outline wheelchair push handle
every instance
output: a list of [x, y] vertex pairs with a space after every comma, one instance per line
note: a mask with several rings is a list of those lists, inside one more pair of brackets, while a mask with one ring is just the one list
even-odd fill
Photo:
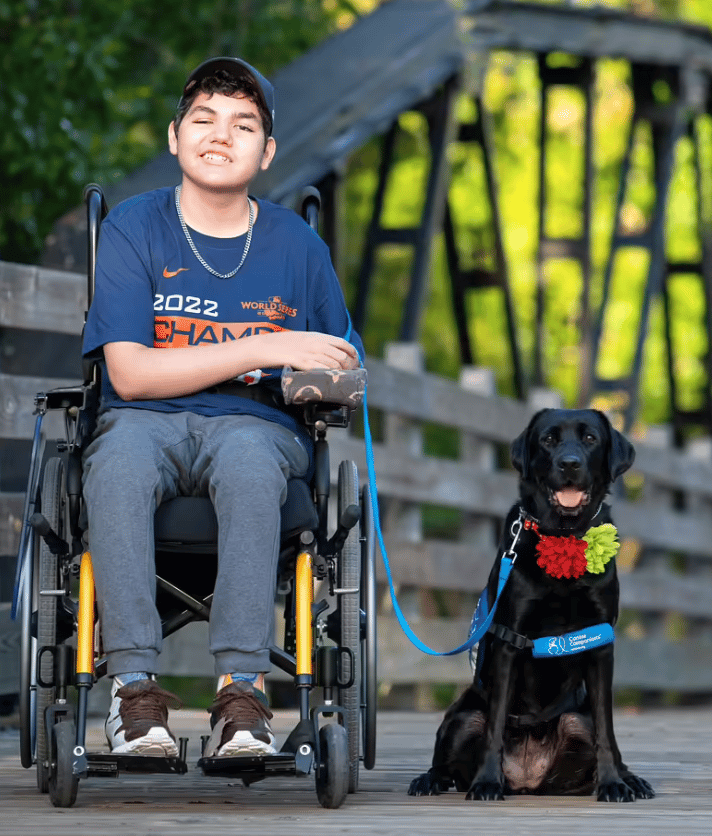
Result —
[[308, 186], [302, 192], [300, 213], [303, 218], [315, 232], [318, 232], [318, 225], [319, 213], [321, 206], [321, 198], [319, 190], [312, 186]]
[[102, 189], [98, 184], [91, 183], [84, 188], [84, 200], [87, 212], [88, 243], [87, 258], [87, 311], [93, 299], [95, 287], [95, 275], [99, 236], [101, 222], [106, 215], [108, 210]]

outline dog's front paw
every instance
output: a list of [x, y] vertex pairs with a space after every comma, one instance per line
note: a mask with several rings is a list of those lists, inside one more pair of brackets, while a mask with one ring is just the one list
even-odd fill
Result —
[[443, 780], [434, 775], [429, 771], [414, 779], [411, 783], [408, 790], [408, 795], [414, 796], [437, 795], [444, 791], [447, 791], [450, 785], [449, 781]]
[[607, 802], [631, 802], [636, 800], [636, 794], [632, 787], [622, 780], [613, 780], [605, 782], [599, 783], [597, 790], [597, 800]]
[[654, 791], [648, 782], [632, 773], [628, 773], [623, 777], [626, 784], [633, 792], [636, 799], [650, 799], [655, 797], [655, 793]]
[[471, 785], [466, 795], [466, 800], [504, 800], [504, 786], [501, 782], [494, 780], [475, 780]]

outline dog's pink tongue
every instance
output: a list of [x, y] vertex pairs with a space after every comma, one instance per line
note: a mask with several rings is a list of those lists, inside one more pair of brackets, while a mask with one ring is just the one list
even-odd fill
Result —
[[565, 488], [556, 492], [555, 496], [557, 501], [562, 507], [569, 508], [574, 508], [581, 504], [584, 498], [584, 493], [574, 488]]

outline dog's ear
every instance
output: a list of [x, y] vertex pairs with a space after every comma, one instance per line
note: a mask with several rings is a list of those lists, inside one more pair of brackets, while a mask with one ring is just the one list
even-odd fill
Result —
[[531, 432], [538, 418], [542, 415], [551, 410], [547, 409], [541, 409], [531, 419], [527, 427], [512, 443], [510, 450], [510, 455], [511, 463], [524, 479], [528, 478], [529, 474], [530, 457], [529, 453]]
[[632, 444], [621, 433], [611, 426], [609, 419], [601, 412], [600, 414], [608, 428], [609, 434], [609, 444], [608, 465], [611, 481], [612, 483], [619, 476], [626, 472], [633, 464], [635, 457], [635, 450]]

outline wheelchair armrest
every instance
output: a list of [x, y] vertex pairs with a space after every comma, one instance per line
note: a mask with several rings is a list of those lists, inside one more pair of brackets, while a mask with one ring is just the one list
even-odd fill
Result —
[[323, 403], [346, 407], [350, 410], [358, 408], [363, 401], [367, 379], [367, 372], [365, 368], [350, 370], [335, 370], [325, 369], [302, 371], [296, 371], [288, 367], [283, 370], [282, 379], [282, 393], [286, 405], [301, 405], [313, 403]]
[[97, 385], [93, 382], [86, 382], [77, 386], [63, 387], [36, 394], [34, 400], [35, 412], [39, 417], [39, 421], [49, 411], [63, 411], [65, 415], [65, 440], [58, 439], [57, 444], [60, 449], [67, 450], [71, 453], [81, 448], [91, 435], [95, 425], [98, 402]]
[[90, 383], [75, 386], [58, 388], [37, 394], [35, 398], [35, 404], [38, 411], [61, 410], [74, 410], [78, 412], [91, 406], [94, 395], [94, 385]]

